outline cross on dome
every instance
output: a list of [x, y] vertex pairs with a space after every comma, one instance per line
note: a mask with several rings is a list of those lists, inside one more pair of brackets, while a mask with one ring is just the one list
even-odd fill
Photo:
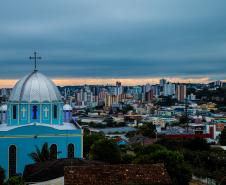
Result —
[[23, 119], [25, 117], [26, 109], [24, 106], [21, 110], [22, 114]]
[[45, 119], [46, 117], [47, 119], [48, 115], [49, 110], [46, 106], [44, 110], [45, 114]]
[[33, 57], [31, 56], [28, 58], [31, 60], [35, 59], [34, 60], [34, 71], [37, 71], [36, 67], [37, 69], [37, 59], [41, 60], [42, 58], [37, 56], [37, 52], [34, 52], [34, 56]]

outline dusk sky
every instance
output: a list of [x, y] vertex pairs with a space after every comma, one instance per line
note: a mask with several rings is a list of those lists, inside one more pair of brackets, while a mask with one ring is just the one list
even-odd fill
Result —
[[126, 84], [156, 83], [162, 77], [177, 81], [206, 82], [214, 80], [226, 80], [226, 0], [210, 0], [39, 0], [35, 1], [27, 0], [7, 0], [1, 1], [0, 10], [0, 86], [12, 86], [16, 80], [33, 70], [33, 64], [28, 58], [35, 50], [44, 58], [38, 63], [39, 70], [53, 79], [59, 85], [77, 84], [114, 83], [117, 79]]

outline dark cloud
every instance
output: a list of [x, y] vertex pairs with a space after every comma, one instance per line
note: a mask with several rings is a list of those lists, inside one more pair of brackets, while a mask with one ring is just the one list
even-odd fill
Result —
[[116, 0], [112, 1], [100, 0], [69, 0], [65, 1], [61, 0], [42, 0], [36, 1], [20, 0], [20, 4], [15, 0], [1, 2], [0, 13], [0, 78], [16, 78], [21, 76], [30, 71], [32, 66], [27, 57], [36, 49], [43, 56], [43, 60], [40, 64], [40, 69], [53, 77], [135, 77], [139, 78], [146, 77], [171, 77], [175, 76], [188, 77], [209, 77], [212, 79], [226, 79], [226, 0], [220, 0], [216, 1], [208, 0], [173, 0], [169, 1], [165, 0]]

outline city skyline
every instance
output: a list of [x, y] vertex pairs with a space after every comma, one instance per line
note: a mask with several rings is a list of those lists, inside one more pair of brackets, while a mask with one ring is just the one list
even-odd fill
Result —
[[[72, 79], [66, 78], [64, 79], [52, 79], [56, 85], [61, 86], [67, 86], [86, 85], [115, 85], [117, 81], [119, 81], [125, 86], [130, 86], [143, 85], [150, 84], [154, 85], [155, 84], [159, 84], [160, 79], [165, 79], [169, 82], [174, 83], [199, 83], [206, 84], [212, 82], [209, 78], [199, 78], [195, 79], [187, 78], [189, 79], [177, 78], [157, 78], [147, 79], [149, 78], [143, 79], [112, 79], [104, 79], [96, 78], [98, 79], [88, 78], [84, 79], [80, 78]], [[0, 79], [0, 88], [11, 88], [15, 85], [18, 80], [19, 79], [12, 79], [10, 80], [6, 79], [4, 80]], [[222, 82], [226, 82], [226, 80], [221, 80]]]
[[111, 1], [101, 0], [40, 0], [36, 1], [20, 0], [1, 1], [0, 13], [0, 185], [34, 184], [97, 185], [135, 184], [183, 185], [198, 184], [226, 184], [226, 34], [226, 0], [220, 0], [115, 0]]

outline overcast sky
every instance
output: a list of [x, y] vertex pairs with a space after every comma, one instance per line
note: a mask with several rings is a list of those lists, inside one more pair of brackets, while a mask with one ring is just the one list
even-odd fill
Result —
[[207, 78], [211, 80], [226, 79], [226, 0], [220, 0], [99, 0], [39, 0], [35, 1], [29, 0], [3, 0], [0, 5], [0, 79], [17, 79], [25, 75], [33, 69], [33, 64], [28, 58], [35, 49], [43, 58], [39, 64], [39, 70], [53, 78], [114, 78], [139, 79], [164, 77], [193, 78]]

